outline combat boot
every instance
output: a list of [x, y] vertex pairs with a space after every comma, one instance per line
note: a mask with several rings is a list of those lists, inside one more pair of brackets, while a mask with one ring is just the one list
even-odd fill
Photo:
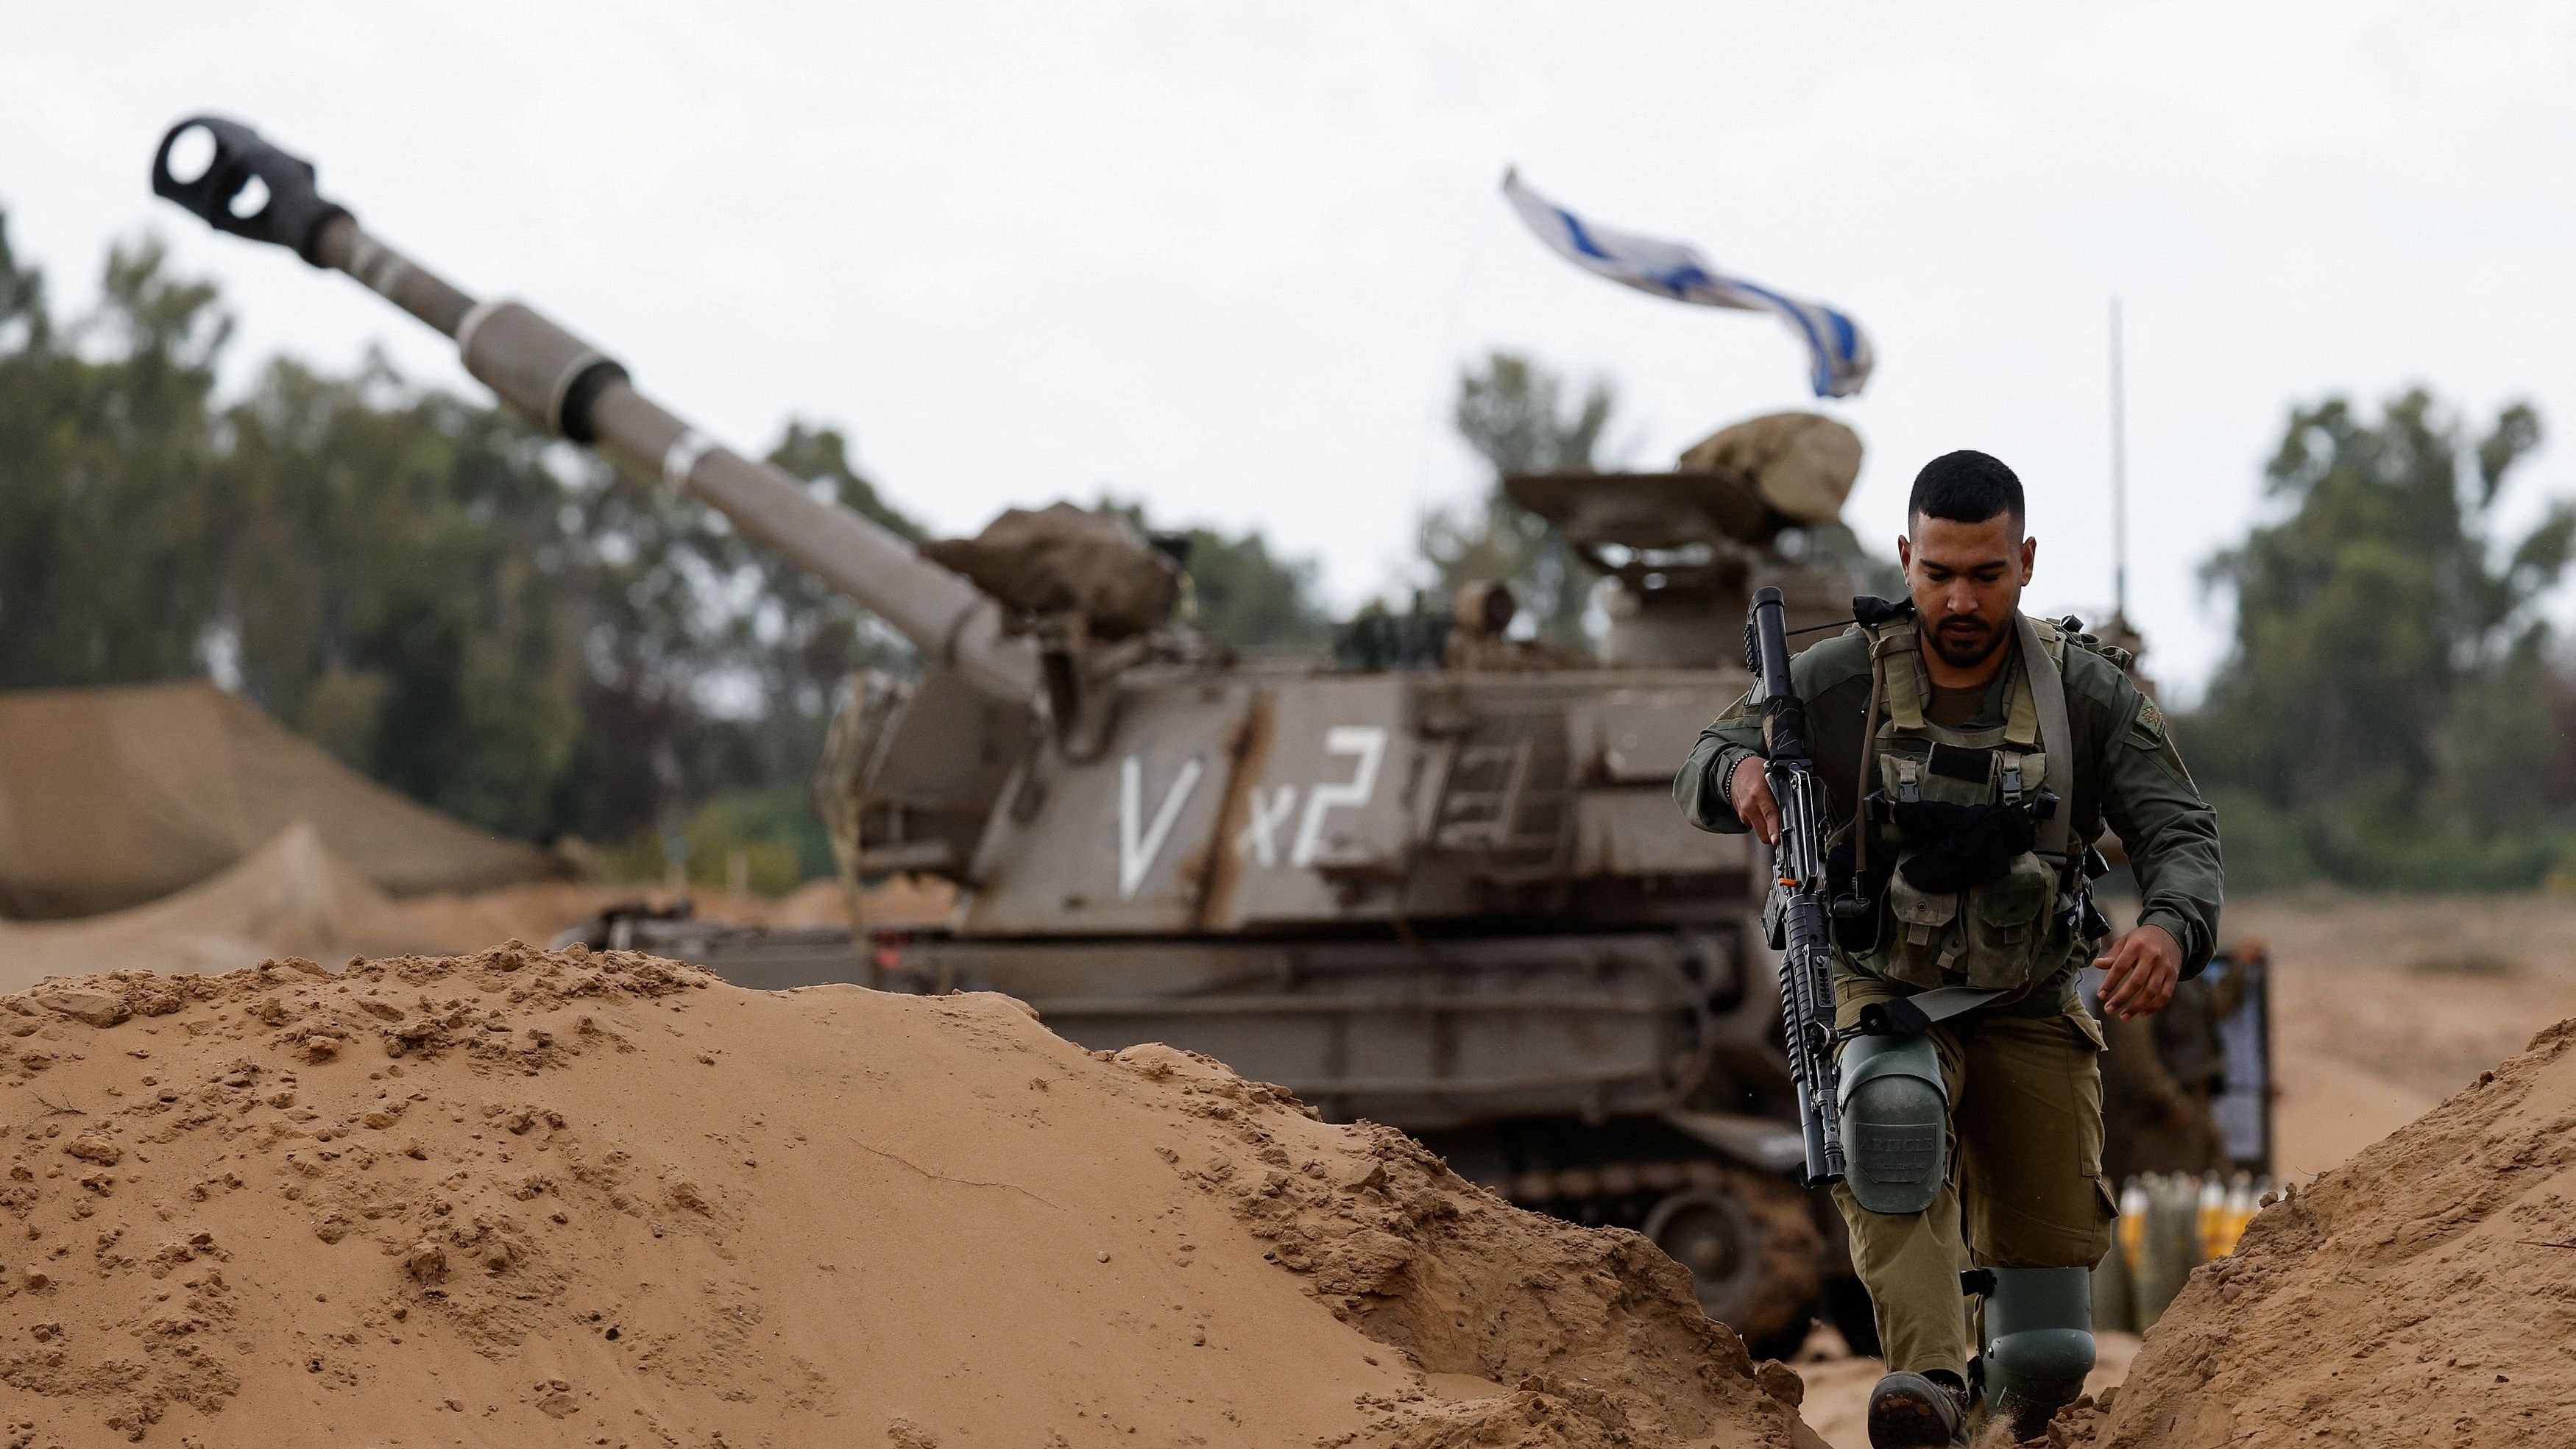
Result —
[[1871, 1449], [1936, 1449], [1965, 1443], [1968, 1400], [1966, 1385], [1951, 1373], [1935, 1370], [1921, 1374], [1905, 1372], [1887, 1374], [1876, 1384], [1868, 1403], [1867, 1423]]

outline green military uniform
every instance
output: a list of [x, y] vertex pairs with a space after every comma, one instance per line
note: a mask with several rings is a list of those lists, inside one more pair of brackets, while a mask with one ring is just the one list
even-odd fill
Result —
[[[1924, 890], [1900, 871], [1882, 888], [1874, 942], [1836, 951], [1837, 1026], [1853, 1027], [1865, 1005], [1938, 987], [2003, 988], [1998, 998], [1929, 1029], [1947, 1108], [1946, 1170], [1922, 1211], [1877, 1213], [1861, 1206], [1848, 1183], [1835, 1189], [1892, 1371], [1963, 1373], [1968, 1356], [1958, 1274], [1962, 1261], [2003, 1269], [2087, 1269], [2105, 1253], [2116, 1202], [2102, 1172], [2101, 1028], [2077, 998], [2074, 979], [2095, 948], [2071, 927], [2065, 878], [2025, 852], [1997, 877], [1950, 892]], [[2070, 781], [2072, 798], [2058, 803], [2077, 849], [2109, 826], [2127, 846], [2142, 895], [2140, 922], [2161, 926], [2180, 945], [2187, 977], [2210, 958], [2222, 893], [2215, 817], [2188, 777], [2156, 705], [2126, 677], [2120, 653], [2034, 620], [2030, 633], [2057, 667], [2068, 740], [2042, 739], [2036, 692], [2017, 640], [1993, 682], [1954, 691], [1932, 686], [1910, 614], [1873, 631], [1857, 626], [1794, 659], [1791, 678], [1806, 706], [1808, 744], [1830, 798], [1839, 843], [1850, 843], [1857, 805], [1868, 794], [1957, 805], [2029, 802], [2047, 777]], [[1706, 728], [1673, 785], [1676, 802], [1701, 829], [1743, 832], [1723, 785], [1730, 767], [1761, 752], [1760, 710], [1747, 699]], [[1868, 837], [1871, 860], [1886, 863], [1915, 849], [1883, 822]]]

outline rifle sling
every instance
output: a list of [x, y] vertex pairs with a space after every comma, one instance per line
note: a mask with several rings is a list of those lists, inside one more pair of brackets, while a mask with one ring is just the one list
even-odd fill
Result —
[[1861, 1011], [1860, 1028], [1864, 1035], [1915, 1036], [1929, 1030], [1932, 1026], [1988, 1004], [2010, 993], [2006, 988], [1939, 987], [1866, 1005]]

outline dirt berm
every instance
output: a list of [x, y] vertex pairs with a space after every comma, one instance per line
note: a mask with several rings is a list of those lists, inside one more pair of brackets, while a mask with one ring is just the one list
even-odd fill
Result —
[[59, 978], [0, 1001], [0, 1113], [8, 1148], [0, 1208], [0, 1446], [35, 1449], [139, 1440], [177, 1445], [1078, 1446], [1809, 1446], [1787, 1369], [1749, 1364], [1739, 1341], [1698, 1313], [1684, 1272], [1631, 1232], [1581, 1229], [1512, 1209], [1460, 1180], [1395, 1131], [1318, 1123], [1282, 1094], [1168, 1047], [1094, 1057], [995, 995], [907, 998], [842, 986], [757, 994], [649, 957], [510, 947], [468, 957], [373, 960], [335, 974], [294, 961], [219, 976]]
[[2544, 1030], [2525, 1050], [2424, 1116], [2260, 1214], [2233, 1255], [2202, 1268], [2150, 1334], [2106, 1410], [2061, 1415], [2051, 1442], [2107, 1449], [2259, 1449], [2273, 1444], [2465, 1448], [2576, 1444], [2576, 1111], [2576, 1019]]

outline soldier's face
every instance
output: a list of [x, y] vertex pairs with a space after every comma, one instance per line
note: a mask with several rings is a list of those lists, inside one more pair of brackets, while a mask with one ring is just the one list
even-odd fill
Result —
[[1991, 658], [2004, 643], [2022, 591], [2032, 577], [2036, 541], [2023, 536], [2019, 521], [2008, 512], [1980, 522], [1966, 523], [1917, 515], [1910, 519], [1909, 536], [1898, 541], [1899, 554], [1918, 613], [1918, 623], [1926, 642], [1942, 662], [1956, 668], [1973, 668]]

